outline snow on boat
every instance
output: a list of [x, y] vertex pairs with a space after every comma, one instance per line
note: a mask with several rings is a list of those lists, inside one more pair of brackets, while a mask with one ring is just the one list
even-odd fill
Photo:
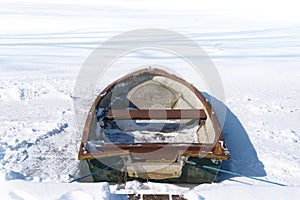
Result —
[[214, 170], [206, 169], [190, 164], [191, 162], [220, 169], [222, 160], [228, 160], [230, 157], [226, 147], [221, 127], [212, 107], [206, 98], [193, 86], [177, 76], [168, 73], [160, 69], [153, 69], [149, 68], [137, 71], [127, 75], [113, 82], [101, 92], [95, 100], [88, 114], [83, 133], [79, 154], [79, 160], [86, 160], [95, 181], [119, 182], [136, 179], [142, 181], [149, 180], [157, 182], [180, 183], [209, 183], [214, 182], [218, 173]]

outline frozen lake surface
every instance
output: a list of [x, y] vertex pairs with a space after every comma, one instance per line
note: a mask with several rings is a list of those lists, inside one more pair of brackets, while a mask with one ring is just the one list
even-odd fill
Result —
[[[300, 153], [299, 149], [300, 137], [300, 25], [296, 7], [292, 2], [277, 3], [267, 11], [268, 5], [255, 2], [253, 7], [234, 2], [228, 5], [209, 3], [202, 7], [197, 1], [177, 4], [173, 1], [142, 4], [138, 1], [101, 3], [94, 1], [83, 2], [75, 1], [42, 2], [31, 0], [25, 2], [11, 1], [1, 3], [0, 14], [0, 111], [0, 178], [1, 182], [0, 195], [1, 199], [29, 199], [46, 197], [46, 192], [36, 193], [30, 188], [39, 187], [49, 190], [58, 187], [65, 187], [65, 191], [57, 190], [56, 196], [47, 197], [57, 199], [76, 199], [76, 195], [84, 198], [119, 199], [123, 196], [108, 196], [115, 189], [104, 184], [93, 187], [99, 193], [93, 193], [85, 184], [65, 184], [74, 176], [79, 176], [77, 155], [84, 116], [78, 124], [74, 118], [73, 100], [76, 99], [73, 92], [77, 76], [82, 65], [93, 50], [103, 42], [120, 33], [134, 29], [151, 28], [166, 28], [183, 34], [199, 44], [208, 54], [218, 70], [222, 80], [226, 99], [220, 104], [226, 104], [227, 112], [224, 128], [225, 137], [232, 159], [222, 165], [224, 169], [289, 185], [284, 189], [240, 177], [230, 177], [220, 173], [219, 183], [208, 185], [200, 185], [192, 190], [185, 188], [178, 189], [175, 185], [154, 184], [148, 183], [147, 187], [153, 192], [179, 190], [190, 199], [220, 199], [233, 194], [244, 199], [250, 199], [255, 195], [262, 200], [267, 190], [271, 198], [279, 197], [293, 199], [300, 195]], [[95, 94], [116, 78], [144, 65], [158, 64], [168, 66], [178, 73], [186, 80], [206, 92], [210, 92], [201, 84], [203, 80], [193, 72], [193, 68], [177, 57], [162, 51], [142, 50], [133, 52], [119, 59], [106, 73], [99, 82]], [[86, 114], [93, 100], [82, 105], [82, 117]], [[135, 182], [128, 184], [128, 191], [137, 190], [141, 186]], [[103, 196], [96, 196], [102, 192]]]

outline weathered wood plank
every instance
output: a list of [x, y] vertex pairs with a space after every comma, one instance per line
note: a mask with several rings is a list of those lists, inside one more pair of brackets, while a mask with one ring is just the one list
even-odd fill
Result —
[[207, 116], [204, 110], [205, 109], [184, 109], [164, 110], [154, 109], [152, 110], [144, 109], [142, 110], [109, 110], [108, 113], [108, 118], [117, 119], [131, 119], [135, 120], [139, 119], [143, 120], [158, 119], [197, 119], [206, 120]]

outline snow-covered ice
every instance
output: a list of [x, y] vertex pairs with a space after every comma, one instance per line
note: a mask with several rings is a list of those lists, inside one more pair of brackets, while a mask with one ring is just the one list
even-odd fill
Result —
[[[109, 186], [105, 183], [66, 183], [73, 178], [79, 176], [77, 154], [84, 118], [78, 123], [74, 118], [75, 113], [73, 103], [76, 98], [73, 93], [75, 82], [81, 66], [93, 50], [104, 41], [122, 32], [134, 29], [149, 28], [166, 28], [186, 35], [199, 44], [210, 56], [221, 76], [226, 96], [225, 102], [218, 102], [227, 106], [224, 134], [232, 159], [224, 164], [221, 168], [239, 173], [285, 184], [287, 187], [274, 186], [245, 178], [219, 174], [218, 183], [199, 185], [193, 189], [167, 184], [129, 182], [124, 192], [134, 191], [138, 188], [145, 188], [156, 193], [177, 191], [189, 199], [297, 199], [300, 195], [300, 153], [299, 149], [300, 137], [300, 28], [298, 6], [293, 0], [279, 1], [255, 1], [243, 2], [231, 0], [226, 2], [188, 1], [181, 2], [169, 1], [141, 2], [137, 0], [100, 2], [95, 0], [81, 1], [61, 1], [14, 0], [1, 2], [0, 11], [0, 179], [0, 199], [125, 199], [124, 195], [116, 194], [115, 186]], [[131, 53], [114, 63], [112, 68], [108, 70], [96, 89], [95, 95], [110, 82], [137, 67], [147, 64], [167, 65], [189, 82], [209, 93], [203, 85], [197, 74], [190, 70], [185, 62], [166, 53], [145, 50]], [[87, 101], [82, 107], [86, 114], [91, 104]]]
[[74, 184], [62, 183], [59, 184], [55, 183], [48, 183], [26, 182], [18, 180], [14, 180], [16, 181], [1, 182], [1, 189], [0, 191], [1, 199], [17, 199], [17, 200], [21, 199], [28, 200], [49, 199], [49, 200], [53, 199], [62, 200], [92, 200], [111, 199], [110, 191], [108, 183], [97, 183], [93, 184], [83, 183], [79, 184], [75, 183]]

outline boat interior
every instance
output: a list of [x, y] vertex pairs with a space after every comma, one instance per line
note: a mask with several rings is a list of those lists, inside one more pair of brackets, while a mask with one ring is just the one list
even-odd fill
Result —
[[112, 148], [116, 145], [123, 150], [136, 151], [148, 151], [137, 146], [141, 145], [148, 149], [165, 147], [166, 144], [177, 147], [176, 151], [182, 147], [184, 152], [188, 147], [190, 154], [200, 155], [202, 153], [206, 155], [210, 153], [224, 156], [223, 147], [223, 136], [216, 117], [209, 103], [199, 91], [190, 84], [179, 78], [163, 71], [155, 70], [142, 70], [126, 76], [114, 82], [101, 92], [95, 101], [90, 111], [84, 131], [82, 142], [83, 149], [80, 155], [83, 158], [86, 152], [102, 154], [108, 151], [117, 151], [120, 153], [119, 149]]

